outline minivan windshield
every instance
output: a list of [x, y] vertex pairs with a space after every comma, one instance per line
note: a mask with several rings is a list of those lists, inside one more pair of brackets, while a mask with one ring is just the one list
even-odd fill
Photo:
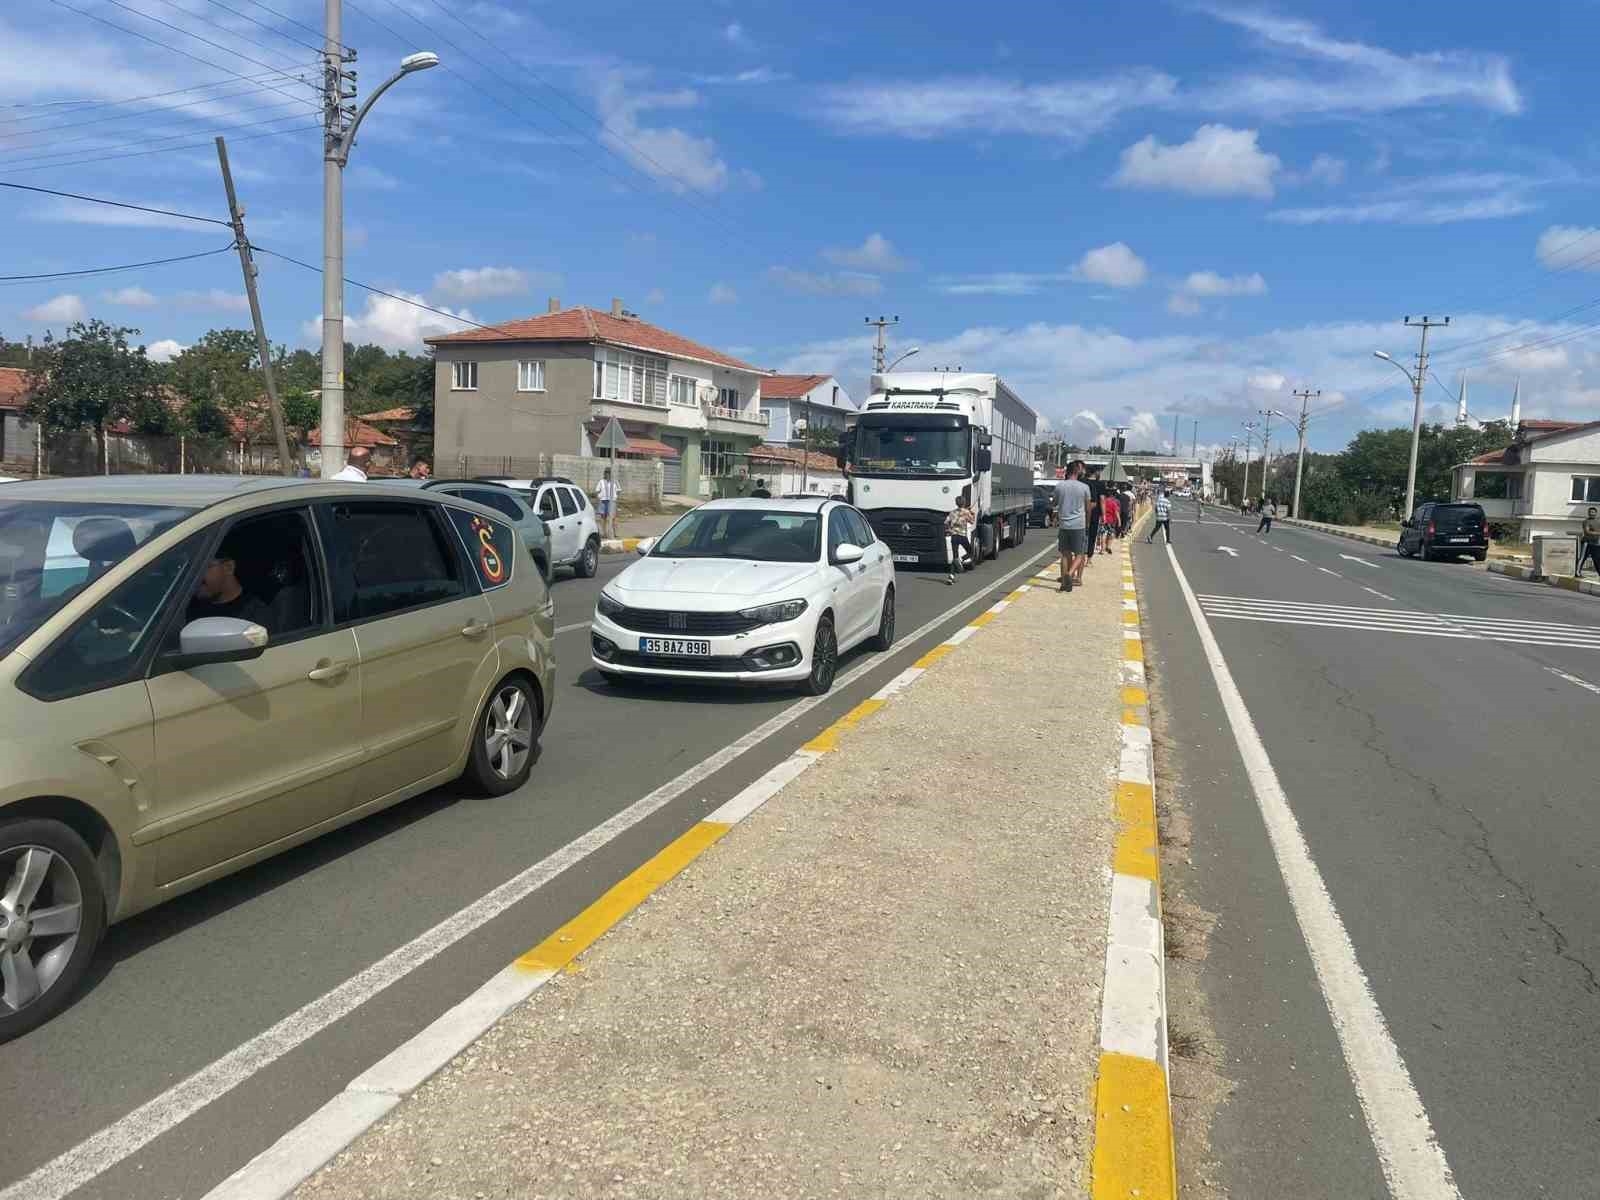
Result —
[[651, 548], [650, 557], [679, 558], [720, 558], [780, 562], [814, 562], [820, 558], [820, 517], [815, 513], [737, 509], [701, 509], [686, 514]]
[[12, 500], [0, 500], [0, 658], [6, 654], [92, 582], [113, 568], [144, 543], [188, 517], [193, 510], [181, 507], [123, 504]]

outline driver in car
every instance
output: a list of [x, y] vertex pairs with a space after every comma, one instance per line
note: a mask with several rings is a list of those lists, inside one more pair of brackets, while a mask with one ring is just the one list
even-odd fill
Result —
[[269, 628], [272, 612], [264, 602], [244, 591], [236, 575], [238, 548], [231, 539], [225, 539], [201, 574], [187, 613], [188, 621], [209, 617], [231, 617]]

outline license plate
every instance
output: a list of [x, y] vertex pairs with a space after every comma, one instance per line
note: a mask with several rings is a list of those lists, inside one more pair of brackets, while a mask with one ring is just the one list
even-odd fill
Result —
[[639, 647], [641, 653], [678, 656], [710, 656], [710, 641], [698, 640], [649, 638], [640, 638]]
[[893, 556], [893, 561], [897, 563], [906, 563], [915, 564], [919, 562], [919, 555], [897, 554]]
[[1452, 537], [1447, 540], [1452, 543], [1466, 543], [1472, 540], [1470, 537]]

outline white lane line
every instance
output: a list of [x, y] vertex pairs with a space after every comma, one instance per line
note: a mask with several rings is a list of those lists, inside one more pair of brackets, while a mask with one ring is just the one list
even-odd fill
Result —
[[1574, 685], [1600, 695], [1600, 686], [1576, 676], [1569, 674], [1554, 667], [1545, 668], [1553, 674]]
[[1295, 559], [1295, 561], [1305, 564], [1309, 565], [1306, 559], [1298, 555], [1291, 555], [1291, 557]]
[[1385, 594], [1370, 587], [1363, 585], [1363, 590], [1390, 602], [1397, 602], [1394, 597]]
[[1340, 553], [1340, 557], [1374, 569], [1382, 569], [1381, 567], [1367, 559], [1357, 556], [1348, 554]]
[[1396, 1200], [1461, 1200], [1429, 1118], [1360, 965], [1354, 949], [1252, 719], [1203, 612], [1175, 555], [1169, 551], [1172, 567], [1197, 630], [1255, 794], [1298, 923], [1304, 937], [1389, 1188]]
[[[0, 1190], [0, 1200], [61, 1200], [255, 1075], [645, 819], [825, 702], [830, 697], [814, 697], [796, 702], [767, 721], [387, 955], [38, 1168], [24, 1178]], [[908, 634], [886, 654], [874, 655], [836, 678], [834, 695], [858, 676], [909, 650], [918, 640], [1015, 577], [1034, 570], [1051, 550], [1036, 555]]]
[[1342, 576], [1337, 572], [1325, 567], [1317, 566], [1318, 570], [1338, 578], [1342, 578]]
[[1431, 630], [1393, 623], [1344, 621], [1339, 620], [1276, 616], [1239, 611], [1221, 611], [1211, 608], [1207, 614], [1218, 619], [1326, 627], [1423, 636], [1430, 636], [1482, 641], [1476, 634], [1444, 630]]

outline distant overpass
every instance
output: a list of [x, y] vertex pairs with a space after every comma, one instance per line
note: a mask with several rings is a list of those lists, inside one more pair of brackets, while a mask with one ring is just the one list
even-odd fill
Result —
[[[1137, 467], [1155, 469], [1159, 471], [1172, 471], [1181, 470], [1193, 474], [1201, 473], [1205, 465], [1199, 459], [1187, 460], [1165, 456], [1122, 455], [1119, 460], [1124, 468]], [[1112, 455], [1081, 452], [1073, 455], [1074, 458], [1080, 458], [1088, 465], [1108, 466]]]

